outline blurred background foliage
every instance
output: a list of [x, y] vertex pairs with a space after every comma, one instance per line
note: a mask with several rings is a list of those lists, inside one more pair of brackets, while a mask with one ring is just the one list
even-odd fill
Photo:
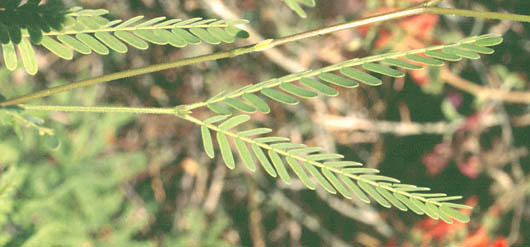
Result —
[[[409, 213], [348, 200], [319, 191], [307, 191], [300, 181], [288, 186], [278, 179], [270, 178], [261, 171], [251, 174], [244, 168], [228, 172], [220, 159], [210, 160], [202, 151], [198, 128], [169, 116], [113, 114], [33, 113], [20, 119], [3, 111], [0, 115], [0, 244], [4, 246], [430, 246], [527, 246], [530, 242], [527, 232], [530, 227], [530, 157], [530, 104], [511, 103], [507, 100], [493, 101], [476, 90], [467, 90], [469, 83], [498, 92], [528, 90], [530, 43], [529, 24], [454, 17], [424, 15], [336, 33], [278, 48], [279, 53], [268, 52], [184, 67], [59, 94], [39, 101], [47, 104], [70, 105], [111, 105], [165, 107], [202, 100], [220, 91], [310, 68], [316, 68], [355, 57], [395, 50], [413, 49], [489, 32], [503, 34], [505, 41], [494, 53], [479, 60], [453, 63], [445, 69], [432, 69], [411, 73], [404, 79], [386, 78], [382, 87], [339, 91], [342, 96], [330, 99], [322, 98], [287, 107], [272, 103], [272, 114], [266, 115], [254, 114], [255, 125], [273, 128], [277, 134], [308, 145], [317, 145], [342, 154], [349, 160], [359, 161], [410, 184], [432, 187], [434, 191], [463, 196], [474, 208], [471, 223], [449, 225]], [[259, 36], [274, 38], [398, 8], [420, 1], [368, 0], [346, 0], [318, 1], [315, 8], [304, 7], [308, 17], [302, 20], [281, 1], [221, 0], [137, 0], [121, 1], [64, 1], [69, 6], [108, 9], [113, 18], [127, 19], [134, 16], [186, 18], [244, 18], [251, 22], [245, 29], [251, 33], [250, 41], [238, 41], [240, 45], [260, 40]], [[8, 98], [110, 72], [228, 49], [234, 45], [201, 46], [179, 49], [168, 46], [154, 46], [146, 51], [132, 50], [125, 54], [76, 56], [73, 62], [64, 61], [42, 50], [37, 50], [40, 72], [32, 78], [20, 69], [12, 73], [0, 67], [0, 92]], [[529, 14], [526, 1], [480, 1], [446, 0], [441, 6]], [[54, 131], [62, 145], [50, 147], [45, 128]], [[207, 109], [196, 113], [207, 117]], [[29, 127], [17, 128], [13, 121]]]

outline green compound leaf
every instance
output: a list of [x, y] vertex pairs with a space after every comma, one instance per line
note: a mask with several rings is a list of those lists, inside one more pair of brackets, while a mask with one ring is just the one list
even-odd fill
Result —
[[[149, 48], [149, 43], [157, 45], [169, 45], [180, 48], [188, 45], [201, 43], [201, 39], [207, 43], [214, 44], [235, 42], [236, 38], [247, 38], [249, 34], [233, 25], [248, 23], [244, 20], [223, 20], [195, 18], [184, 20], [161, 17], [145, 20], [143, 16], [137, 16], [125, 21], [108, 19], [102, 15], [109, 12], [105, 10], [87, 10], [77, 7], [69, 10], [63, 9], [58, 9], [58, 16], [50, 16], [38, 14], [28, 17], [24, 25], [16, 23], [8, 25], [0, 22], [0, 43], [7, 46], [4, 50], [9, 50], [9, 41], [14, 45], [24, 45], [26, 53], [20, 55], [31, 55], [30, 48], [27, 44], [20, 44], [29, 39], [35, 45], [41, 45], [63, 59], [73, 59], [73, 51], [85, 54], [96, 53], [102, 55], [110, 54], [110, 50], [120, 53], [125, 53], [129, 52], [128, 45], [134, 48], [144, 50]], [[26, 56], [22, 61], [26, 61], [25, 69], [33, 75], [37, 72], [30, 58]], [[7, 53], [3, 58], [9, 58], [9, 63], [5, 63], [10, 71], [16, 68], [13, 53]], [[44, 10], [48, 4], [44, 3], [38, 7]], [[29, 6], [30, 2], [17, 7]]]
[[[249, 170], [254, 171], [256, 167], [252, 154], [253, 153], [264, 169], [271, 177], [278, 177], [288, 184], [292, 182], [291, 173], [295, 174], [308, 189], [315, 189], [315, 185], [309, 175], [328, 192], [334, 194], [338, 192], [346, 198], [356, 197], [365, 202], [370, 202], [369, 196], [382, 206], [389, 208], [393, 206], [403, 211], [410, 210], [418, 214], [425, 214], [434, 219], [440, 219], [451, 224], [453, 219], [464, 222], [470, 218], [455, 210], [462, 208], [470, 208], [465, 205], [452, 203], [447, 201], [462, 199], [460, 196], [448, 196], [443, 193], [419, 193], [430, 189], [402, 183], [397, 179], [376, 174], [380, 171], [376, 169], [363, 167], [359, 162], [336, 160], [344, 157], [340, 154], [326, 153], [321, 153], [323, 149], [318, 147], [307, 147], [303, 144], [293, 143], [287, 138], [277, 136], [253, 137], [259, 135], [270, 133], [272, 129], [264, 128], [257, 128], [244, 131], [234, 132], [230, 129], [250, 120], [249, 115], [240, 115], [231, 117], [220, 115], [208, 118], [203, 123], [199, 120], [191, 120], [201, 126], [201, 133], [205, 150], [209, 157], [214, 157], [214, 149], [210, 131], [217, 132], [217, 139], [223, 162], [231, 169], [236, 168], [232, 148], [229, 143], [229, 138], [233, 139], [237, 151], [242, 162]], [[248, 149], [247, 144], [251, 145], [252, 152]]]
[[[318, 93], [328, 96], [338, 96], [338, 91], [325, 83], [346, 88], [351, 88], [359, 86], [358, 81], [369, 86], [377, 86], [382, 84], [382, 80], [374, 76], [374, 74], [393, 77], [402, 77], [406, 73], [390, 67], [388, 65], [407, 70], [423, 69], [423, 67], [402, 59], [407, 59], [417, 63], [433, 66], [440, 66], [445, 63], [440, 60], [453, 61], [461, 60], [463, 56], [445, 52], [448, 49], [458, 49], [461, 55], [470, 57], [474, 54], [478, 56], [474, 51], [481, 51], [478, 53], [490, 53], [489, 48], [475, 45], [473, 43], [493, 37], [491, 34], [463, 39], [454, 43], [401, 52], [394, 52], [362, 58], [353, 59], [319, 69], [300, 72], [276, 78], [245, 86], [220, 96], [216, 96], [202, 103], [196, 104], [191, 109], [223, 101], [230, 98], [242, 97], [261, 112], [266, 113], [270, 112], [270, 106], [255, 94], [259, 92], [271, 99], [286, 104], [296, 104], [300, 101], [295, 97], [304, 98], [314, 98]], [[359, 65], [364, 68], [367, 72], [354, 68]], [[267, 46], [271, 39], [263, 42]], [[340, 76], [334, 72], [338, 72], [346, 77]], [[238, 111], [249, 112], [242, 109]], [[306, 88], [298, 85], [306, 86]]]

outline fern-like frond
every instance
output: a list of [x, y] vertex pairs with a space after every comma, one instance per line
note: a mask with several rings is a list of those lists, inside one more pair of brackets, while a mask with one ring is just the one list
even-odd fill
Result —
[[314, 7], [316, 4], [315, 0], [283, 0], [288, 7], [297, 13], [300, 17], [305, 18], [307, 17], [307, 15], [301, 5], [303, 5], [309, 7]]
[[[424, 214], [434, 219], [440, 219], [452, 224], [453, 219], [462, 222], [468, 222], [470, 218], [457, 209], [469, 209], [469, 206], [450, 202], [462, 198], [458, 196], [449, 196], [439, 193], [428, 193], [430, 189], [402, 183], [394, 178], [377, 174], [380, 170], [363, 167], [361, 163], [341, 160], [343, 156], [339, 154], [329, 153], [322, 153], [322, 148], [304, 146], [306, 145], [291, 142], [288, 138], [275, 136], [260, 136], [272, 132], [266, 128], [259, 128], [242, 131], [232, 130], [250, 119], [249, 115], [239, 115], [232, 117], [224, 115], [218, 115], [202, 121], [190, 116], [184, 117], [200, 126], [204, 148], [210, 159], [215, 157], [215, 146], [211, 132], [215, 133], [221, 157], [228, 168], [234, 169], [236, 164], [234, 156], [235, 149], [242, 162], [249, 170], [255, 171], [256, 167], [253, 156], [270, 176], [279, 178], [288, 184], [292, 181], [292, 176], [296, 176], [308, 188], [314, 190], [316, 185], [320, 185], [328, 192], [334, 194], [339, 193], [343, 196], [350, 199], [356, 197], [365, 202], [369, 203], [372, 199], [384, 207], [389, 208], [393, 206], [403, 211], [410, 210], [420, 215]], [[234, 142], [234, 149], [230, 143], [230, 139]]]
[[52, 25], [45, 22], [46, 28], [34, 28], [39, 23], [29, 23], [18, 26], [4, 26], [0, 18], [0, 40], [6, 68], [13, 70], [17, 69], [18, 62], [15, 47], [18, 48], [25, 70], [30, 74], [35, 74], [38, 70], [32, 43], [36, 45], [41, 45], [56, 55], [64, 59], [73, 59], [74, 51], [84, 54], [96, 53], [102, 55], [107, 55], [111, 50], [120, 53], [127, 53], [128, 46], [143, 50], [148, 48], [150, 43], [157, 45], [169, 45], [180, 48], [192, 44], [199, 44], [203, 41], [209, 44], [232, 43], [238, 38], [246, 38], [249, 34], [234, 26], [248, 22], [244, 20], [225, 20], [194, 18], [185, 20], [161, 17], [145, 20], [143, 16], [138, 16], [125, 21], [119, 20], [110, 20], [103, 16], [109, 12], [102, 9], [93, 10], [76, 7], [66, 11], [58, 12], [63, 13], [62, 18], [55, 18]]
[[206, 106], [216, 113], [223, 115], [228, 115], [232, 113], [227, 107], [246, 113], [251, 113], [257, 111], [268, 113], [270, 108], [265, 100], [258, 93], [275, 101], [286, 104], [299, 104], [299, 98], [312, 98], [320, 94], [327, 96], [336, 96], [339, 92], [333, 87], [356, 88], [360, 83], [370, 86], [377, 86], [382, 84], [382, 80], [372, 74], [394, 77], [402, 77], [406, 74], [401, 70], [410, 70], [421, 69], [425, 66], [442, 66], [445, 61], [457, 61], [463, 59], [479, 59], [481, 54], [491, 54], [495, 51], [488, 47], [500, 44], [502, 40], [501, 36], [487, 35], [467, 38], [454, 43], [402, 52], [394, 52], [362, 58], [353, 59], [319, 69], [301, 72], [249, 85], [227, 93], [223, 92], [205, 101], [186, 106], [188, 110]]

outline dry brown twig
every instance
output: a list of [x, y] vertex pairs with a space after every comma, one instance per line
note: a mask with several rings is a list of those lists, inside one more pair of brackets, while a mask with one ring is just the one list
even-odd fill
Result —
[[448, 84], [463, 91], [467, 92], [476, 96], [479, 98], [484, 98], [501, 101], [513, 103], [519, 103], [530, 104], [530, 92], [520, 92], [506, 91], [499, 89], [483, 87], [476, 84], [468, 80], [462, 78], [456, 75], [449, 70], [445, 67], [443, 67], [440, 76], [443, 81]]

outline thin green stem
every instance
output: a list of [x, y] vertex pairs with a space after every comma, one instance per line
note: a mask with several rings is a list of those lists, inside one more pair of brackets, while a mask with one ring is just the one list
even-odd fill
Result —
[[439, 1], [431, 1], [426, 4], [379, 15], [368, 17], [353, 21], [297, 34], [248, 46], [240, 47], [227, 51], [199, 56], [190, 58], [186, 58], [171, 62], [146, 66], [141, 68], [127, 70], [84, 80], [65, 85], [47, 89], [8, 100], [0, 103], [0, 107], [24, 103], [32, 100], [49, 96], [58, 93], [68, 91], [74, 89], [125, 78], [174, 68], [187, 65], [237, 56], [253, 52], [261, 51], [272, 48], [276, 46], [334, 32], [368, 24], [400, 18], [415, 15], [427, 13], [436, 14], [455, 15], [484, 18], [506, 19], [530, 22], [530, 16], [526, 16], [504, 13], [486, 12], [467, 10], [449, 9], [430, 7], [431, 3], [436, 3]]
[[71, 106], [62, 106], [40, 105], [18, 105], [22, 108], [26, 110], [43, 111], [66, 112], [80, 112], [103, 113], [123, 113], [146, 114], [164, 114], [175, 115], [179, 114], [179, 110], [176, 108], [155, 108], [133, 107], [93, 107]]
[[530, 16], [526, 15], [513, 14], [509, 13], [488, 12], [458, 9], [444, 8], [430, 7], [425, 9], [425, 13], [444, 15], [464, 16], [466, 17], [485, 18], [492, 19], [509, 20], [523, 22], [530, 22]]

